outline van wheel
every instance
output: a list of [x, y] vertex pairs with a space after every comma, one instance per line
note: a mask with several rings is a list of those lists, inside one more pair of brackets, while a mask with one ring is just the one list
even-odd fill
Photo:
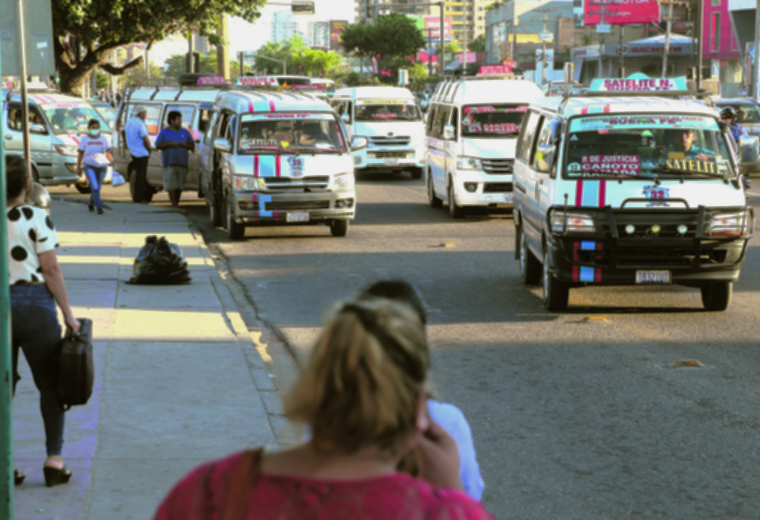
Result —
[[701, 292], [703, 304], [706, 311], [725, 311], [730, 305], [732, 297], [733, 282], [714, 282], [701, 287]]
[[223, 205], [226, 218], [226, 226], [228, 237], [233, 240], [237, 240], [243, 238], [245, 231], [245, 226], [236, 222], [234, 218], [234, 199], [232, 194], [228, 194]]
[[569, 296], [569, 288], [568, 284], [559, 280], [550, 272], [549, 261], [549, 253], [545, 250], [543, 261], [543, 284], [544, 306], [547, 311], [562, 311], [567, 308]]
[[333, 220], [330, 225], [331, 234], [335, 237], [346, 237], [348, 234], [350, 226], [350, 220]]
[[520, 238], [519, 241], [519, 250], [520, 272], [523, 284], [526, 285], [537, 285], [541, 278], [541, 264], [529, 249], [527, 243], [526, 235], [522, 232], [518, 232]]
[[88, 184], [75, 184], [75, 188], [82, 194], [90, 194], [92, 190], [91, 191], [91, 186]]
[[442, 200], [436, 196], [434, 191], [433, 184], [432, 176], [430, 172], [428, 172], [427, 177], [427, 193], [429, 205], [433, 208], [440, 208], [442, 205]]
[[418, 180], [422, 178], [423, 173], [423, 169], [421, 168], [412, 168], [410, 171], [411, 178], [415, 180]]
[[448, 189], [448, 208], [450, 217], [454, 219], [458, 219], [464, 217], [464, 210], [462, 207], [457, 205], [454, 192], [453, 183], [450, 182]]

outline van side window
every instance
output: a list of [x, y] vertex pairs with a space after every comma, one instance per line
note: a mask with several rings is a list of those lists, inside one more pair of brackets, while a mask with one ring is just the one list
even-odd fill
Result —
[[215, 138], [215, 126], [218, 119], [218, 115], [219, 113], [215, 111], [211, 111], [210, 118], [206, 127], [205, 134], [205, 142], [207, 146], [211, 147], [213, 143], [213, 139]]
[[456, 138], [459, 132], [459, 107], [453, 106], [451, 113], [451, 120], [450, 124], [454, 127], [454, 138]]
[[[551, 118], [545, 117], [541, 126], [536, 145], [536, 150], [541, 146], [549, 146], [553, 145], [554, 139], [554, 131], [559, 121], [555, 118]], [[538, 153], [534, 153], [531, 163], [534, 170], [545, 173], [550, 173], [542, 164]]]
[[198, 132], [201, 134], [205, 134], [209, 126], [210, 121], [214, 112], [213, 110], [209, 109], [201, 109], [199, 114], [198, 121]]
[[435, 137], [434, 132], [433, 134], [434, 122], [436, 117], [437, 111], [440, 105], [436, 104], [432, 104], [429, 109], [429, 112], [427, 117], [426, 128], [426, 135], [430, 137]]
[[345, 102], [341, 100], [333, 100], [331, 103], [331, 107], [335, 110], [338, 115], [341, 116], [345, 113]]
[[[7, 124], [9, 129], [14, 130], [19, 132], [23, 131], [23, 114], [21, 105], [17, 103], [10, 103], [8, 106]], [[29, 126], [36, 124], [45, 127], [45, 131], [41, 134], [47, 134], [48, 132], [41, 114], [35, 106], [29, 104], [28, 121]], [[39, 134], [41, 132], [34, 132]]]
[[443, 130], [445, 126], [448, 122], [450, 117], [451, 110], [451, 106], [440, 105], [436, 113], [436, 118], [434, 124], [433, 132], [435, 137], [442, 138], [443, 136]]
[[192, 105], [173, 105], [167, 104], [165, 109], [163, 121], [161, 127], [162, 129], [168, 127], [169, 125], [168, 117], [169, 113], [174, 111], [179, 112], [182, 116], [182, 126], [192, 134], [194, 138], [197, 138], [196, 132], [193, 132], [193, 128], [195, 109]]
[[516, 154], [517, 159], [529, 164], [534, 142], [534, 138], [536, 134], [541, 115], [537, 112], [531, 111], [528, 116], [527, 121], [523, 126], [518, 145], [518, 148]]

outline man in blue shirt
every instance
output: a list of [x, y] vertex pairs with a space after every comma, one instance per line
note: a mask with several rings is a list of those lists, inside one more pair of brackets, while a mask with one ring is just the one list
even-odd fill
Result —
[[162, 165], [164, 169], [164, 188], [169, 194], [172, 206], [177, 207], [184, 187], [184, 183], [188, 173], [188, 163], [189, 153], [195, 150], [195, 143], [189, 131], [182, 127], [182, 114], [177, 111], [170, 111], [167, 118], [169, 126], [161, 130], [156, 140], [156, 148], [162, 151]]
[[[133, 113], [133, 117], [125, 124], [124, 131], [126, 143], [132, 157], [132, 161], [128, 164], [128, 174], [129, 182], [135, 184], [132, 188], [134, 202], [148, 202], [150, 198], [148, 191], [151, 189], [147, 182], [146, 178], [151, 146], [148, 136], [148, 131], [145, 121], [147, 114], [147, 109], [141, 105], [137, 105]], [[134, 178], [131, 177], [134, 171]]]
[[675, 142], [667, 147], [665, 155], [665, 159], [672, 159], [676, 158], [683, 159], [695, 159], [708, 160], [714, 157], [714, 152], [700, 147], [694, 144], [697, 136], [695, 129], [678, 129], [674, 131], [675, 137]]

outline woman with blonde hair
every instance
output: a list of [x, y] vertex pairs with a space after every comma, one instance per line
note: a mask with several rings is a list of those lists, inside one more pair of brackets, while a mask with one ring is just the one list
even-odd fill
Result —
[[[426, 409], [426, 379], [430, 362], [423, 324], [410, 307], [381, 298], [345, 303], [324, 329], [285, 405], [289, 419], [306, 423], [313, 435], [310, 441], [295, 448], [268, 455], [257, 449], [204, 465], [187, 475], [171, 492], [158, 509], [155, 520], [212, 520], [290, 519], [411, 520], [485, 520], [491, 518], [482, 506], [464, 493], [459, 475], [459, 460], [455, 442], [440, 426], [430, 420]], [[418, 461], [420, 479], [396, 471], [400, 459], [413, 450]]]

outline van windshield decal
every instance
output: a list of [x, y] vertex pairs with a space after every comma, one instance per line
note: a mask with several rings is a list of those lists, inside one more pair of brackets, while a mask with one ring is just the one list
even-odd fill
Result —
[[417, 105], [413, 100], [391, 99], [368, 99], [366, 100], [357, 100], [355, 110], [355, 120], [360, 122], [399, 121], [422, 121], [422, 115]]
[[462, 112], [461, 136], [466, 137], [503, 137], [507, 136], [516, 137], [519, 132], [521, 124], [527, 110], [527, 105], [473, 105], [463, 107]]
[[735, 175], [731, 149], [716, 120], [709, 117], [672, 115], [627, 115], [623, 116], [590, 116], [572, 120], [567, 141], [566, 178], [610, 177], [619, 179], [669, 177], [723, 177]]

